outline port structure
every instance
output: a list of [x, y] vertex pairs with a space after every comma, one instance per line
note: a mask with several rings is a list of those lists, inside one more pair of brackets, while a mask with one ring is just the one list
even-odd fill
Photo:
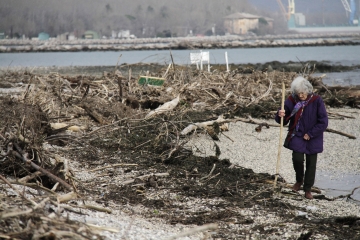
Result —
[[284, 17], [285, 21], [289, 21], [291, 17], [291, 15], [295, 14], [295, 0], [288, 0], [288, 7], [287, 11], [281, 0], [277, 0], [279, 6], [282, 13]]
[[[286, 9], [282, 2], [282, 0], [277, 0], [277, 2], [284, 17], [284, 19], [288, 24], [289, 27], [295, 27], [295, 16], [294, 18], [295, 12], [295, 0], [288, 0], [288, 8]], [[340, 0], [346, 12], [346, 16], [349, 18], [348, 20], [349, 25], [357, 25], [359, 21], [355, 20], [356, 5], [355, 0]]]

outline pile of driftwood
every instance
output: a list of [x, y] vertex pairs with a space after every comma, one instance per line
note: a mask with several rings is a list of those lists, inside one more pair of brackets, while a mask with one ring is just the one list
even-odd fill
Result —
[[[105, 228], [71, 221], [62, 217], [62, 211], [71, 211], [78, 212], [82, 207], [98, 211], [111, 212], [111, 210], [86, 204], [87, 197], [86, 192], [78, 181], [71, 160], [89, 167], [94, 161], [116, 163], [102, 157], [108, 152], [120, 151], [130, 156], [140, 150], [145, 151], [154, 159], [165, 160], [183, 153], [182, 147], [191, 132], [205, 130], [215, 139], [219, 131], [227, 131], [226, 123], [233, 121], [243, 121], [263, 126], [250, 117], [272, 117], [280, 104], [282, 81], [288, 90], [291, 81], [298, 73], [253, 71], [245, 74], [240, 71], [224, 72], [205, 72], [181, 66], [169, 66], [156, 73], [147, 73], [148, 76], [167, 78], [163, 86], [138, 85], [138, 77], [132, 76], [130, 68], [126, 78], [121, 72], [105, 73], [100, 77], [82, 75], [70, 76], [54, 73], [46, 75], [36, 75], [29, 72], [3, 72], [0, 81], [11, 86], [22, 85], [22, 91], [18, 94], [0, 96], [0, 111], [4, 113], [0, 119], [0, 159], [2, 167], [0, 171], [1, 195], [2, 202], [0, 206], [0, 238], [38, 239], [49, 238], [69, 239], [102, 238], [93, 231]], [[327, 87], [321, 82], [321, 77], [315, 78], [307, 75], [318, 93], [322, 95], [326, 103], [332, 106], [343, 106], [360, 107], [359, 88]], [[83, 204], [71, 205], [71, 201], [81, 199]], [[336, 132], [352, 138], [348, 134]]]

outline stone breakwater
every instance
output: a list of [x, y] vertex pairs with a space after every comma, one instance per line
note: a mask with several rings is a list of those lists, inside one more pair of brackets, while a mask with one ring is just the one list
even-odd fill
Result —
[[66, 52], [89, 51], [149, 50], [186, 49], [210, 49], [233, 48], [250, 48], [273, 47], [287, 47], [310, 46], [323, 46], [346, 45], [360, 45], [360, 33], [336, 34], [327, 34], [300, 34], [278, 35], [254, 36], [223, 36], [201, 37], [158, 38], [119, 39], [95, 39], [91, 40], [81, 39], [69, 41], [63, 41], [52, 39], [47, 41], [23, 40], [15, 40], [11, 39], [0, 40], [0, 53], [13, 52]]

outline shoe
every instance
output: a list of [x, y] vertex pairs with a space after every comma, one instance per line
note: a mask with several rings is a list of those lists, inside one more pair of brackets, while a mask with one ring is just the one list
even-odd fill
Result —
[[311, 191], [305, 191], [305, 198], [310, 199], [310, 200], [314, 198], [313, 197], [311, 193]]
[[293, 185], [292, 190], [294, 192], [298, 192], [300, 190], [301, 186], [303, 183], [301, 182], [297, 182]]

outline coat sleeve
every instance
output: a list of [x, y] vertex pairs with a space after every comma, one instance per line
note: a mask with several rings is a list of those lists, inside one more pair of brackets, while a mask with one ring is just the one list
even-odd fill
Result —
[[320, 99], [317, 102], [317, 121], [315, 125], [313, 127], [308, 133], [308, 134], [310, 137], [311, 138], [316, 137], [322, 134], [326, 129], [328, 125], [328, 117], [324, 102], [323, 102], [322, 98], [318, 98]]
[[[286, 99], [284, 103], [285, 115], [283, 123], [284, 126], [287, 125], [289, 121], [286, 121], [287, 117], [290, 116], [291, 113], [293, 108], [293, 103], [288, 99]], [[280, 124], [281, 123], [281, 119], [278, 115], [278, 113], [281, 108], [278, 108], [278, 109], [275, 116], [275, 121]]]

